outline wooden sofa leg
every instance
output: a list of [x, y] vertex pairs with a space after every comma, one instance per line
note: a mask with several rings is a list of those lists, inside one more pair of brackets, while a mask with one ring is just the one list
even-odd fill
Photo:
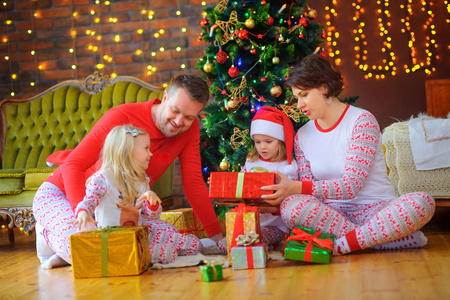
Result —
[[13, 228], [8, 228], [8, 238], [10, 243], [14, 243], [14, 232]]

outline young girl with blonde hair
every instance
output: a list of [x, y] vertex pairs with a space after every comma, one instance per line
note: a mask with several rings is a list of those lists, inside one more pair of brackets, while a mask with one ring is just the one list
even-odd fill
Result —
[[[116, 126], [109, 132], [105, 140], [101, 155], [102, 165], [100, 169], [89, 178], [86, 188], [86, 196], [77, 206], [75, 213], [76, 219], [73, 223], [80, 231], [92, 229], [95, 223], [98, 227], [115, 226], [138, 226], [144, 224], [149, 224], [149, 246], [152, 262], [167, 263], [174, 261], [178, 255], [190, 255], [198, 253], [203, 247], [199, 239], [193, 235], [184, 236], [172, 225], [159, 219], [162, 210], [160, 198], [149, 188], [149, 179], [146, 175], [145, 171], [148, 167], [152, 154], [150, 150], [150, 138], [147, 132], [141, 128], [130, 125]], [[62, 259], [55, 254], [42, 267], [51, 268], [60, 264]], [[95, 215], [95, 222], [91, 216]], [[70, 253], [70, 248], [65, 251]]]

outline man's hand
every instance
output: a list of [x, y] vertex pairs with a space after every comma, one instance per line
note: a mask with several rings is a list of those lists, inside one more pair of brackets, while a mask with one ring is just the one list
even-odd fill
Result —
[[302, 187], [301, 182], [292, 180], [287, 177], [278, 171], [273, 172], [277, 175], [279, 181], [276, 185], [264, 186], [260, 188], [263, 190], [271, 190], [275, 191], [274, 194], [264, 195], [262, 197], [266, 202], [272, 205], [278, 206], [287, 197], [294, 194], [302, 194]]
[[213, 241], [217, 243], [222, 239], [224, 238], [223, 234], [221, 233], [219, 233], [210, 237], [209, 238], [213, 240]]

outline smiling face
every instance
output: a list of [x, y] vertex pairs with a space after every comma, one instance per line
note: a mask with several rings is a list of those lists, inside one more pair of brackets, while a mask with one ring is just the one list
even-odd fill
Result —
[[258, 134], [254, 134], [252, 137], [254, 141], [255, 145], [255, 147], [258, 153], [263, 159], [271, 161], [278, 156], [279, 146], [280, 141], [277, 139], [266, 135]]
[[134, 138], [134, 148], [133, 155], [134, 159], [139, 166], [140, 166], [145, 170], [147, 169], [149, 165], [150, 159], [153, 155], [150, 151], [150, 139], [149, 135], [145, 134], [140, 134], [135, 137]]
[[292, 92], [294, 96], [297, 100], [297, 108], [301, 109], [302, 113], [312, 120], [315, 120], [323, 118], [329, 106], [325, 101], [326, 99], [326, 90], [324, 87], [305, 90], [301, 89], [297, 87], [292, 87]]
[[169, 93], [165, 92], [163, 99], [155, 114], [155, 123], [161, 131], [166, 137], [174, 137], [188, 130], [193, 123], [204, 106], [203, 104], [192, 99], [183, 88], [179, 88]]

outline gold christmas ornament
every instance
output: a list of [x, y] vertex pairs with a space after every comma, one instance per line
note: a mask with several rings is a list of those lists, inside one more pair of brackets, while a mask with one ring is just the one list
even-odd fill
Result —
[[312, 9], [308, 11], [307, 14], [307, 15], [309, 19], [314, 19], [318, 16], [318, 12], [316, 10]]
[[286, 115], [297, 123], [299, 123], [301, 118], [302, 113], [301, 110], [294, 105], [293, 105], [282, 104], [278, 106]]
[[225, 171], [229, 169], [230, 168], [230, 164], [226, 158], [224, 158], [221, 162], [219, 166], [221, 170]]
[[245, 137], [248, 136], [249, 130], [250, 129], [246, 129], [241, 131], [238, 127], [234, 127], [233, 134], [230, 139], [232, 147], [233, 151], [234, 150], [238, 149], [241, 145], [246, 145], [246, 142]]
[[250, 29], [251, 29], [255, 27], [255, 23], [253, 19], [250, 18], [245, 21], [245, 26]]
[[275, 57], [272, 58], [272, 63], [274, 64], [278, 64], [280, 62], [280, 58], [275, 56]]
[[280, 86], [274, 85], [276, 86], [273, 86], [270, 90], [271, 95], [275, 96], [273, 97], [278, 97], [282, 94], [282, 90]]
[[228, 100], [227, 107], [229, 109], [233, 109], [237, 107], [238, 105], [238, 101], [237, 101], [233, 99], [229, 101]]
[[208, 73], [212, 72], [213, 68], [213, 65], [211, 63], [207, 62], [203, 67], [203, 70], [207, 73]]

